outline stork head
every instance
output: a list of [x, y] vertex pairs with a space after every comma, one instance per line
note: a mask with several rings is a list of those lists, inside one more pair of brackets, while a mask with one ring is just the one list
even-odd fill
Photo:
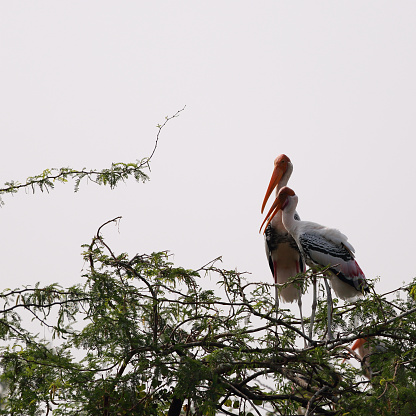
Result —
[[[282, 178], [289, 169], [289, 177], [293, 168], [293, 166], [289, 158], [286, 155], [282, 154], [275, 159], [274, 164], [274, 168], [270, 182], [267, 190], [264, 199], [261, 210], [261, 213], [263, 213], [266, 204], [272, 192], [278, 185]], [[287, 179], [285, 184], [286, 186]]]
[[[359, 358], [364, 358], [360, 355], [362, 355], [362, 351], [359, 350], [368, 342], [368, 339], [366, 338], [360, 338], [356, 340], [351, 347], [351, 350], [354, 351], [357, 349], [358, 349], [358, 355], [361, 357]], [[346, 359], [345, 357], [342, 362], [343, 364], [346, 360]]]
[[288, 197], [295, 196], [295, 192], [290, 188], [286, 186], [280, 189], [276, 198], [265, 218], [260, 228], [259, 233], [266, 222], [265, 229], [266, 229], [268, 225], [279, 210], [283, 210], [286, 206], [288, 202]]

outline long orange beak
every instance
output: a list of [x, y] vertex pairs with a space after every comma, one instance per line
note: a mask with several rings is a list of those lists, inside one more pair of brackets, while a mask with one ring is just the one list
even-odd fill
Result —
[[282, 177], [285, 172], [283, 169], [278, 166], [277, 165], [274, 169], [268, 188], [265, 195], [261, 210], [261, 213], [263, 213], [266, 204], [271, 194], [276, 187], [279, 183]]
[[[276, 198], [270, 209], [265, 218], [260, 228], [259, 233], [260, 233], [263, 226], [266, 223], [264, 230], [266, 230], [267, 227], [271, 221], [278, 211], [282, 208], [282, 204], [281, 200], [277, 197]], [[266, 222], [267, 220], [267, 224]]]
[[365, 338], [360, 338], [356, 340], [351, 347], [351, 348], [353, 351], [358, 348], [362, 346], [363, 344], [367, 342], [367, 339]]
[[[356, 340], [351, 347], [351, 351], [352, 349], [353, 351], [360, 347], [365, 343], [367, 342], [367, 339], [365, 338], [360, 338]], [[343, 363], [347, 360], [345, 359], [341, 362]]]

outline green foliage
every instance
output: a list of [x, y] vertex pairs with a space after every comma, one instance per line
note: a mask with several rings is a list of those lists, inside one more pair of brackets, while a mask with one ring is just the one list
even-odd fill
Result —
[[[64, 290], [57, 285], [5, 291], [1, 296], [4, 303], [2, 316], [4, 344], [0, 363], [2, 370], [1, 380], [8, 390], [2, 397], [0, 414], [38, 415], [53, 411], [54, 415], [156, 415], [177, 414], [200, 415], [230, 414], [235, 415], [259, 414], [263, 410], [292, 415], [299, 407], [308, 408], [309, 414], [356, 415], [368, 414], [395, 415], [411, 414], [416, 404], [415, 381], [416, 334], [415, 321], [416, 305], [411, 295], [391, 302], [384, 296], [373, 294], [355, 303], [334, 307], [334, 329], [338, 338], [326, 341], [326, 304], [319, 301], [313, 342], [305, 348], [299, 339], [300, 321], [282, 309], [276, 318], [269, 284], [247, 281], [243, 273], [218, 268], [214, 262], [196, 271], [174, 266], [165, 252], [129, 257], [125, 253], [115, 254], [101, 236], [101, 227], [90, 244], [84, 246], [84, 259], [89, 266], [85, 285]], [[373, 351], [370, 361], [372, 379], [362, 378], [361, 371], [341, 361], [349, 356], [347, 348], [354, 339], [366, 336]], [[53, 348], [27, 329], [18, 315], [19, 310], [31, 311], [41, 325], [49, 325], [57, 339]], [[206, 273], [217, 282], [216, 289], [203, 289]], [[321, 280], [320, 271], [312, 276]]]
[[130, 163], [112, 163], [111, 167], [99, 170], [91, 169], [74, 169], [67, 167], [46, 169], [38, 175], [28, 177], [24, 183], [18, 181], [12, 180], [5, 182], [3, 188], [0, 188], [0, 205], [4, 205], [1, 195], [6, 194], [14, 194], [23, 189], [29, 189], [34, 193], [36, 189], [48, 192], [54, 189], [56, 183], [66, 183], [70, 180], [75, 181], [74, 190], [76, 193], [79, 189], [81, 181], [85, 179], [99, 185], [109, 186], [112, 190], [121, 182], [123, 182], [132, 177], [138, 182], [146, 182], [149, 178], [144, 170], [150, 169], [149, 164], [156, 150], [160, 134], [165, 125], [172, 119], [178, 117], [185, 108], [184, 107], [172, 116], [166, 116], [164, 123], [157, 125], [157, 134], [154, 148], [150, 156]]
[[[78, 192], [81, 181], [85, 179], [100, 185], [106, 185], [112, 188], [116, 187], [120, 181], [124, 181], [132, 176], [138, 182], [144, 182], [149, 179], [144, 170], [148, 168], [148, 158], [132, 163], [112, 163], [110, 168], [99, 170], [89, 170], [85, 169], [77, 170], [69, 168], [62, 168], [58, 169], [54, 168], [45, 170], [40, 174], [32, 177], [28, 177], [23, 184], [17, 181], [11, 181], [5, 182], [4, 187], [0, 189], [0, 194], [12, 194], [16, 193], [23, 188], [29, 188], [34, 193], [37, 188], [43, 192], [48, 192], [54, 189], [56, 183], [66, 183], [71, 179], [75, 181], [74, 191]], [[5, 204], [0, 198], [0, 205]]]

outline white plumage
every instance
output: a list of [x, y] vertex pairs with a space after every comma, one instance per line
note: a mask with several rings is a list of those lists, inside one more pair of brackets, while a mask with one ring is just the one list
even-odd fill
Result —
[[329, 228], [313, 222], [305, 221], [298, 221], [294, 220], [293, 216], [297, 207], [298, 199], [293, 190], [287, 187], [282, 187], [279, 192], [273, 205], [266, 218], [271, 222], [273, 218], [279, 211], [283, 211], [282, 220], [284, 226], [292, 236], [296, 242], [307, 264], [311, 267], [317, 266], [324, 267], [328, 267], [328, 274], [331, 280], [332, 287], [337, 296], [342, 299], [352, 299], [368, 291], [368, 287], [364, 274], [356, 261], [354, 257], [354, 248], [348, 241], [347, 237], [337, 229]]

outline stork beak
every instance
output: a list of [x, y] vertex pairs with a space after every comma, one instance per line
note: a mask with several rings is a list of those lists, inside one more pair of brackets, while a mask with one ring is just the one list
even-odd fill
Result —
[[366, 341], [367, 343], [367, 339], [365, 338], [360, 338], [356, 340], [351, 347], [351, 348], [353, 351], [358, 348], [362, 346]]
[[[356, 340], [351, 347], [351, 350], [354, 351], [358, 348], [362, 346], [368, 340], [365, 338], [360, 338]], [[346, 360], [346, 357], [342, 362], [343, 364]]]
[[[264, 230], [266, 230], [267, 227], [278, 211], [282, 208], [282, 204], [281, 200], [278, 199], [280, 198], [276, 198], [274, 202], [266, 216], [260, 228], [259, 233], [260, 233], [263, 226], [266, 223]], [[267, 224], [266, 222], [267, 220]]]
[[268, 188], [265, 195], [261, 210], [261, 213], [263, 213], [266, 204], [271, 194], [276, 187], [279, 183], [285, 171], [278, 166], [277, 165], [274, 169]]

